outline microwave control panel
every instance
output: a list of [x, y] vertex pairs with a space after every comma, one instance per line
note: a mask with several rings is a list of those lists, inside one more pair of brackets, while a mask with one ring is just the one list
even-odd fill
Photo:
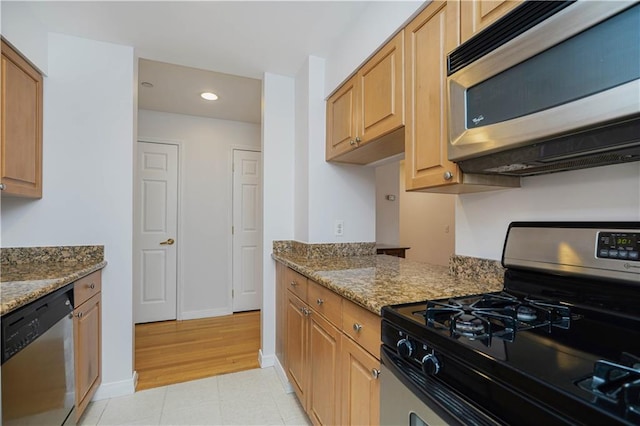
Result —
[[626, 260], [627, 261], [639, 261], [640, 245], [640, 233], [632, 232], [599, 232], [596, 247], [596, 257], [600, 258]]

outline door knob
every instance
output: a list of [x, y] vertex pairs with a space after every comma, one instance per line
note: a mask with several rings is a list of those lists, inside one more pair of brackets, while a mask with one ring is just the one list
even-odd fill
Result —
[[160, 245], [173, 245], [175, 242], [175, 240], [170, 238], [165, 241], [161, 242], [160, 241]]

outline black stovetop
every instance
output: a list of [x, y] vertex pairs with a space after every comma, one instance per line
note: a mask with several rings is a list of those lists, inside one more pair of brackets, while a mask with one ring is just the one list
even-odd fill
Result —
[[[447, 381], [447, 363], [462, 362], [477, 371], [522, 393], [532, 400], [553, 405], [564, 398], [568, 410], [573, 403], [575, 413], [570, 418], [580, 415], [581, 405], [623, 422], [640, 424], [640, 401], [637, 390], [623, 390], [622, 385], [631, 386], [640, 391], [640, 321], [630, 316], [560, 303], [554, 300], [542, 301], [561, 307], [560, 314], [554, 309], [547, 322], [539, 312], [537, 319], [520, 321], [514, 312], [514, 322], [507, 324], [506, 333], [504, 322], [490, 317], [486, 321], [491, 324], [497, 323], [492, 333], [459, 331], [453, 326], [456, 312], [427, 315], [428, 309], [442, 310], [442, 306], [475, 305], [486, 306], [485, 299], [519, 297], [511, 293], [503, 292], [435, 301], [411, 303], [383, 308], [383, 319], [396, 327], [391, 332], [383, 326], [383, 344], [396, 348], [398, 330], [402, 330], [412, 340], [440, 356], [443, 367], [440, 377]], [[607, 383], [594, 383], [594, 371], [598, 362], [604, 361], [615, 364], [625, 364], [617, 372], [600, 374], [612, 377]], [[461, 310], [462, 315], [475, 316], [476, 311], [469, 308]], [[524, 296], [520, 295], [517, 303], [528, 306]], [[503, 315], [504, 305], [500, 304], [499, 312]], [[464, 394], [466, 389], [457, 389]], [[564, 407], [555, 407], [561, 412]], [[513, 333], [509, 328], [515, 325]], [[630, 368], [630, 373], [624, 367]]]

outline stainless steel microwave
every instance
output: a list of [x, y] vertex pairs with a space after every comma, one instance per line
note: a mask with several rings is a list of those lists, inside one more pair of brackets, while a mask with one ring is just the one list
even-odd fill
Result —
[[449, 138], [448, 159], [458, 162], [464, 172], [507, 174], [522, 176], [623, 162], [640, 160], [640, 5], [638, 1], [526, 1], [501, 19], [448, 54]]

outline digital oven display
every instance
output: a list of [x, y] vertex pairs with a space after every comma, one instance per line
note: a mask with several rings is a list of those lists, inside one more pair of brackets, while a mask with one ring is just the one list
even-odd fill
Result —
[[604, 232], [599, 232], [598, 237], [596, 255], [599, 258], [617, 259], [624, 260], [639, 261], [640, 245], [640, 233], [626, 233]]

